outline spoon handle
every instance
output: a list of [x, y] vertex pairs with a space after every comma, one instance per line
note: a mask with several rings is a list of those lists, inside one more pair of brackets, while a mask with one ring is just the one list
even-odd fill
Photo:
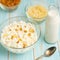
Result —
[[57, 41], [58, 51], [60, 57], [60, 41]]
[[35, 59], [35, 60], [39, 60], [45, 56], [43, 55], [41, 55], [41, 56]]

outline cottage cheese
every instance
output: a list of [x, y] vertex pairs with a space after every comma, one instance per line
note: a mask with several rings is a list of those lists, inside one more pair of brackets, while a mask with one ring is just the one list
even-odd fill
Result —
[[1, 35], [1, 39], [2, 43], [9, 47], [19, 48], [23, 48], [27, 47], [31, 45], [37, 41], [37, 35], [35, 27], [33, 24], [24, 22], [25, 21], [16, 22], [16, 21], [4, 27]]

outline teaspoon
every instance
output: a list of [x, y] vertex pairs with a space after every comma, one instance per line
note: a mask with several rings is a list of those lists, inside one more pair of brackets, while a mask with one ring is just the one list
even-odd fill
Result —
[[53, 46], [53, 47], [48, 48], [45, 52], [44, 54], [37, 58], [35, 59], [38, 60], [43, 57], [48, 57], [52, 55], [53, 55], [56, 50], [56, 47]]

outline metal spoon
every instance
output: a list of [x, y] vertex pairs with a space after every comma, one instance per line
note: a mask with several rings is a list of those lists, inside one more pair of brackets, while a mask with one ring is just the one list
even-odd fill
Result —
[[56, 50], [56, 47], [53, 46], [53, 47], [48, 48], [45, 52], [44, 54], [37, 58], [35, 59], [37, 60], [41, 59], [43, 57], [48, 57], [52, 55]]

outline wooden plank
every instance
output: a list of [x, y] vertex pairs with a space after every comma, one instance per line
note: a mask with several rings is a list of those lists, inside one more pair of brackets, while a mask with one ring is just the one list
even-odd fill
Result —
[[[0, 60], [8, 60], [8, 51], [0, 44]], [[8, 12], [4, 11], [4, 10], [0, 9], [0, 26], [7, 22], [5, 20], [8, 18]], [[1, 31], [1, 28], [0, 31]], [[5, 21], [5, 22], [4, 21]]]

